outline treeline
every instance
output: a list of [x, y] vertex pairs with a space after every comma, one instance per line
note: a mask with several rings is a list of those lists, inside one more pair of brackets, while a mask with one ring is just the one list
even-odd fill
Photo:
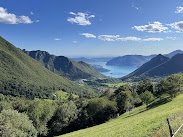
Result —
[[18, 80], [14, 79], [16, 80], [8, 80], [2, 81], [0, 79], [0, 93], [4, 95], [9, 95], [14, 97], [18, 97], [25, 98], [33, 100], [34, 98], [51, 99], [53, 98], [53, 93], [56, 91], [61, 90], [69, 93], [78, 95], [83, 96], [91, 95], [96, 93], [98, 93], [93, 91], [95, 90], [96, 92], [96, 89], [93, 88], [88, 86], [80, 87], [75, 83], [72, 83], [78, 86], [68, 87], [68, 89], [65, 85], [64, 89], [62, 86], [53, 86], [55, 85], [49, 86], [39, 86], [34, 84], [30, 84], [23, 81]]
[[158, 83], [153, 83], [151, 79], [146, 79], [141, 81], [137, 84], [133, 84], [119, 87], [114, 93], [108, 90], [101, 95], [97, 97], [93, 98], [79, 97], [81, 98], [74, 98], [71, 94], [67, 100], [59, 100], [51, 101], [38, 99], [30, 100], [22, 99], [18, 98], [8, 99], [11, 97], [1, 94], [0, 95], [0, 136], [50, 136], [50, 137], [63, 134], [85, 128], [100, 124], [105, 122], [135, 108], [144, 104], [149, 104], [158, 98], [165, 94], [171, 98], [176, 97], [182, 91], [183, 79], [183, 74], [174, 74], [161, 81]]

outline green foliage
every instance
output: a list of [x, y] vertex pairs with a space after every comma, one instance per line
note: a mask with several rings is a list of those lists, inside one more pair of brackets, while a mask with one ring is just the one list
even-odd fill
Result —
[[67, 127], [70, 123], [77, 119], [77, 117], [78, 111], [76, 106], [73, 101], [68, 101], [70, 102], [65, 103], [60, 106], [59, 106], [50, 122], [50, 126], [51, 130], [50, 134], [55, 134], [57, 135], [62, 132], [63, 128]]
[[90, 100], [88, 105], [87, 107], [87, 111], [89, 116], [92, 123], [99, 124], [110, 119], [111, 118], [112, 118], [115, 113], [116, 111], [117, 113], [117, 107], [116, 102], [108, 100], [108, 99], [104, 97], [102, 98], [95, 98]]
[[137, 86], [137, 92], [140, 96], [140, 94], [145, 92], [147, 90], [151, 92], [152, 93], [154, 93], [155, 89], [154, 90], [154, 85], [151, 79], [149, 78], [147, 78], [139, 82], [139, 84]]
[[123, 112], [130, 111], [134, 106], [134, 102], [133, 97], [131, 91], [127, 90], [128, 91], [122, 91], [116, 95], [116, 100], [119, 111], [120, 114], [125, 113]]
[[158, 94], [168, 93], [171, 97], [172, 98], [176, 97], [178, 94], [179, 93], [182, 91], [183, 81], [183, 74], [179, 73], [180, 74], [175, 74], [170, 76], [165, 79], [160, 81], [158, 85]]
[[47, 127], [47, 123], [52, 117], [54, 113], [55, 109], [53, 105], [47, 101], [46, 101], [35, 100], [31, 102], [27, 109], [27, 114], [29, 117], [33, 122], [33, 124], [37, 130], [40, 136], [41, 135], [45, 135], [43, 136], [47, 135], [48, 130]]
[[33, 125], [32, 126], [32, 121], [30, 121], [27, 115], [23, 113], [18, 113], [18, 111], [8, 109], [10, 110], [3, 110], [0, 114], [0, 136], [3, 137], [35, 137], [37, 136], [37, 132]]
[[0, 113], [3, 109], [4, 110], [12, 109], [13, 108], [11, 103], [9, 102], [4, 101], [0, 101]]
[[145, 92], [140, 95], [140, 97], [143, 103], [148, 104], [149, 104], [154, 100], [154, 96], [151, 92], [146, 90]]

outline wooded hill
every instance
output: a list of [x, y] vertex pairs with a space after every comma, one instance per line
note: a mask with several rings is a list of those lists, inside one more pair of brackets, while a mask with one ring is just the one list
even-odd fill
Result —
[[53, 73], [44, 67], [38, 62], [27, 55], [7, 41], [1, 37], [0, 38], [0, 92], [4, 94], [4, 95], [23, 96], [30, 98], [38, 97], [45, 98], [49, 97], [54, 90], [60, 89], [64, 91], [77, 94], [81, 94], [89, 92], [93, 92], [86, 89], [85, 89], [67, 79], [57, 75]]
[[33, 51], [29, 51], [23, 50], [26, 54], [35, 59], [39, 62], [45, 67], [49, 70], [61, 76], [66, 77], [71, 80], [85, 79], [89, 79], [101, 77], [105, 77], [105, 76], [96, 71], [92, 66], [82, 61], [78, 62], [75, 61], [64, 56], [58, 56], [52, 55], [45, 51], [39, 51], [41, 50]]

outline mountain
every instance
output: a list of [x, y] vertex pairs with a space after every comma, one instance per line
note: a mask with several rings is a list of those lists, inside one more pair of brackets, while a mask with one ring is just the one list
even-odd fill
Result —
[[114, 58], [112, 57], [103, 57], [93, 58], [89, 58], [82, 57], [78, 58], [72, 58], [73, 60], [78, 62], [81, 61], [88, 63], [102, 62], [106, 62]]
[[107, 62], [106, 65], [111, 66], [127, 66], [138, 67], [145, 63], [157, 55], [144, 56], [142, 55], [124, 55], [126, 56], [121, 56], [113, 59]]
[[[153, 54], [155, 55], [144, 56], [142, 55], [127, 55], [118, 57], [108, 61], [106, 64], [106, 65], [111, 66], [126, 66], [139, 67], [150, 60], [154, 57], [158, 55]], [[165, 54], [163, 55], [170, 58], [177, 54], [183, 53], [183, 51], [181, 50], [176, 50], [168, 54]]]
[[126, 76], [121, 78], [123, 80], [131, 80], [136, 81], [141, 80], [148, 77], [153, 78], [160, 78], [166, 77], [172, 74], [179, 73], [183, 73], [183, 54], [176, 54], [176, 55], [169, 59], [167, 57], [160, 55], [159, 55], [148, 62], [140, 67], [140, 68], [130, 74]]
[[87, 90], [71, 81], [56, 74], [55, 74], [44, 67], [38, 62], [30, 57], [7, 41], [1, 37], [0, 38], [0, 93], [2, 93], [5, 95], [19, 96], [23, 96], [28, 98], [32, 98], [37, 97], [46, 98], [51, 95], [51, 93], [55, 91], [56, 90], [62, 90], [70, 93], [81, 94], [88, 92]]
[[26, 54], [35, 59], [39, 62], [45, 67], [49, 70], [59, 75], [67, 78], [72, 80], [83, 79], [88, 79], [100, 77], [104, 77], [103, 75], [98, 72], [90, 65], [82, 61], [78, 62], [75, 61], [64, 56], [58, 56], [50, 55], [48, 52], [44, 51], [36, 50], [38, 51], [29, 51], [23, 50]]
[[104, 66], [98, 65], [92, 65], [92, 66], [96, 71], [101, 72], [109, 72], [111, 70], [104, 68], [102, 67]]
[[135, 71], [131, 73], [126, 76], [122, 77], [122, 81], [123, 80], [131, 78], [132, 79], [136, 77], [139, 77], [144, 73], [164, 63], [168, 61], [169, 60], [171, 59], [167, 57], [160, 54], [155, 57], [151, 59], [151, 60], [144, 64], [136, 70]]
[[166, 56], [170, 58], [176, 55], [176, 54], [180, 54], [183, 53], [183, 51], [181, 50], [176, 50], [168, 54], [163, 55]]

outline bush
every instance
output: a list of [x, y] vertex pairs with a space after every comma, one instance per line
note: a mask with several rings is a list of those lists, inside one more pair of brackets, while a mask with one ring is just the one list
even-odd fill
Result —
[[35, 128], [32, 123], [32, 121], [30, 121], [27, 115], [23, 113], [18, 113], [18, 111], [8, 109], [10, 110], [3, 110], [0, 114], [0, 136], [9, 137], [37, 137], [37, 132]]
[[150, 104], [154, 99], [154, 98], [153, 94], [149, 91], [146, 90], [145, 92], [140, 95], [140, 97], [143, 103], [148, 104]]

